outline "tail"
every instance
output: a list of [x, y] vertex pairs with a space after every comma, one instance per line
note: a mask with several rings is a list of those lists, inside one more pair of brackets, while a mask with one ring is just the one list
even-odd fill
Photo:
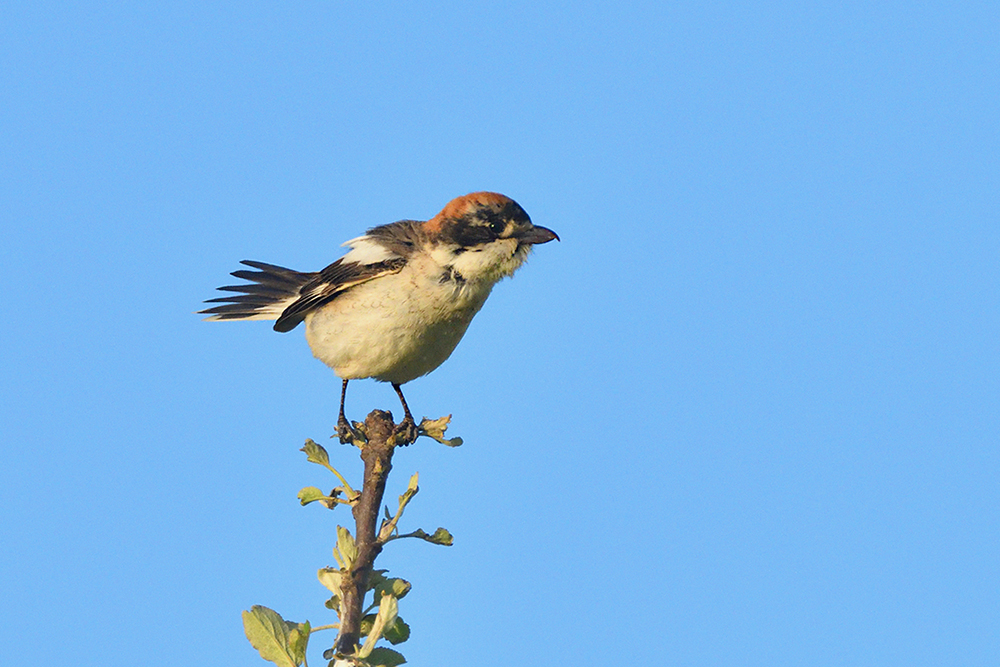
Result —
[[240, 294], [209, 299], [204, 303], [219, 303], [223, 304], [197, 312], [208, 315], [205, 321], [244, 320], [277, 320], [289, 305], [295, 302], [299, 297], [301, 288], [316, 276], [312, 273], [302, 273], [278, 266], [249, 260], [245, 260], [240, 263], [260, 270], [256, 271], [242, 270], [232, 272], [232, 276], [252, 282], [240, 285], [219, 287], [219, 291], [236, 292]]

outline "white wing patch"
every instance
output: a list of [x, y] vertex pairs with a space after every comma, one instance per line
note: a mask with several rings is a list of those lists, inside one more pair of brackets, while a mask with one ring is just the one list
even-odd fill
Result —
[[375, 264], [400, 257], [386, 248], [382, 245], [366, 236], [362, 236], [345, 242], [342, 246], [352, 248], [342, 259], [343, 263], [356, 263], [362, 265]]

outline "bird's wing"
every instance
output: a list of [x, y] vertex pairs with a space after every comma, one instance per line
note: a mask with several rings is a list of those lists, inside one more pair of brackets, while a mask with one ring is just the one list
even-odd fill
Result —
[[275, 331], [284, 332], [292, 330], [311, 312], [329, 302], [353, 287], [382, 276], [399, 272], [415, 251], [421, 238], [419, 222], [406, 220], [370, 229], [367, 234], [344, 243], [352, 249], [343, 257], [319, 272], [304, 273], [267, 263], [245, 260], [240, 263], [258, 270], [241, 270], [233, 272], [233, 276], [249, 281], [248, 284], [220, 287], [219, 290], [238, 294], [211, 299], [206, 302], [220, 304], [199, 312], [209, 315], [208, 320], [276, 320]]
[[350, 261], [351, 252], [318, 273], [308, 282], [301, 287], [297, 298], [286, 307], [274, 325], [275, 330], [281, 332], [290, 331], [302, 321], [308, 313], [319, 308], [351, 288], [379, 277], [399, 272], [408, 261], [401, 257], [388, 257], [379, 261], [366, 263]]

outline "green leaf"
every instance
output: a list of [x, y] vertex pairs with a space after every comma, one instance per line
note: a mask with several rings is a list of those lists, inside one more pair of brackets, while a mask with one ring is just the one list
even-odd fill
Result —
[[411, 477], [407, 489], [399, 498], [399, 510], [396, 516], [400, 516], [403, 510], [410, 501], [419, 491], [418, 482], [418, 474], [416, 471]]
[[342, 590], [342, 571], [337, 569], [329, 568], [323, 568], [318, 571], [318, 578], [321, 584], [338, 596]]
[[[392, 518], [387, 521], [383, 521], [380, 527], [378, 537], [383, 543], [391, 539], [394, 539], [393, 534], [397, 528], [397, 524], [403, 513], [405, 508], [410, 501], [419, 491], [418, 480], [418, 473], [415, 472], [410, 478], [407, 489], [399, 497], [399, 504], [397, 512]], [[388, 518], [388, 508], [386, 508], [386, 514]]]
[[406, 641], [410, 635], [410, 627], [401, 618], [397, 616], [393, 624], [387, 627], [383, 631], [383, 637], [392, 644], [396, 645]]
[[406, 662], [404, 656], [396, 650], [380, 647], [372, 650], [365, 662], [374, 667], [395, 667]]
[[357, 653], [358, 657], [365, 658], [372, 652], [378, 639], [382, 636], [384, 629], [394, 624], [398, 614], [398, 603], [395, 597], [386, 593], [381, 599], [379, 610], [362, 648]]
[[382, 580], [377, 583], [374, 587], [374, 599], [381, 599], [382, 595], [387, 593], [392, 595], [398, 599], [402, 599], [411, 590], [412, 586], [409, 581], [399, 578], [388, 578], [382, 577]]
[[262, 658], [282, 667], [298, 667], [302, 662], [310, 629], [308, 623], [298, 624], [286, 621], [275, 611], [259, 605], [255, 605], [248, 611], [244, 611], [242, 615], [245, 633], [252, 646], [258, 651]]
[[422, 419], [418, 429], [419, 434], [427, 436], [447, 446], [456, 447], [463, 444], [462, 438], [458, 437], [450, 439], [444, 438], [444, 434], [450, 422], [451, 415], [432, 420], [426, 418]]
[[423, 529], [418, 529], [404, 536], [405, 537], [415, 537], [429, 542], [435, 544], [446, 546], [453, 546], [453, 536], [445, 529], [440, 527], [432, 534], [427, 534]]
[[305, 655], [311, 630], [311, 624], [307, 621], [289, 630], [289, 650], [297, 666], [305, 660]]
[[327, 451], [322, 446], [317, 444], [311, 439], [307, 439], [304, 446], [300, 451], [306, 453], [308, 461], [314, 463], [328, 467], [329, 465], [329, 457]]
[[357, 549], [355, 541], [353, 537], [348, 529], [338, 525], [337, 527], [338, 539], [337, 548], [335, 552], [339, 551], [340, 555], [339, 563], [342, 558], [341, 568], [346, 570], [350, 570], [357, 558]]
[[312, 502], [331, 499], [318, 488], [311, 485], [300, 490], [297, 496], [300, 502], [300, 504], [304, 506]]
[[438, 527], [434, 534], [425, 539], [432, 543], [445, 546], [453, 546], [453, 536], [444, 527]]
[[[379, 589], [380, 586], [384, 588], [385, 582], [389, 580], [383, 575], [389, 570], [385, 569], [376, 569], [371, 571], [368, 578], [366, 591], [375, 589]], [[379, 593], [375, 593], [375, 599], [379, 599]]]
[[374, 625], [377, 615], [375, 614], [368, 614], [361, 618], [359, 625], [359, 635], [366, 635], [370, 632]]
[[339, 471], [338, 471], [329, 464], [329, 457], [326, 450], [311, 439], [307, 439], [305, 444], [301, 451], [305, 452], [309, 461], [325, 467], [342, 481], [343, 489], [351, 503], [357, 500], [357, 494]]

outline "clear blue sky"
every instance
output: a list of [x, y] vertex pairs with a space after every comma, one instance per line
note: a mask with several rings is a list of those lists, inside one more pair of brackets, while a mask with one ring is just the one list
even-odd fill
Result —
[[[296, 490], [333, 481], [297, 451], [307, 436], [326, 443], [345, 472], [358, 475], [355, 451], [331, 443], [340, 382], [309, 353], [300, 330], [279, 336], [265, 323], [204, 324], [193, 312], [245, 257], [315, 271], [340, 256], [340, 243], [377, 223], [432, 216], [452, 197], [482, 188], [507, 193], [564, 240], [541, 247], [514, 280], [500, 284], [452, 358], [435, 373], [406, 387], [416, 416], [453, 413], [457, 451], [426, 440], [398, 453], [389, 499], [419, 470], [422, 484], [403, 529], [449, 527], [455, 547], [394, 543], [380, 562], [415, 585], [401, 610], [414, 632], [403, 653], [419, 665], [576, 665], [983, 665], [1000, 663], [1000, 308], [1000, 10], [995, 2], [367, 3], [62, 3], [10, 1], [0, 7], [0, 277], [6, 322], [0, 329], [0, 505], [0, 663], [42, 665], [263, 665], [243, 636], [239, 611], [259, 602], [312, 624], [333, 622], [314, 572], [330, 563], [337, 513], [297, 506]], [[376, 407], [397, 408], [391, 387], [354, 382], [347, 407], [355, 419]]]

